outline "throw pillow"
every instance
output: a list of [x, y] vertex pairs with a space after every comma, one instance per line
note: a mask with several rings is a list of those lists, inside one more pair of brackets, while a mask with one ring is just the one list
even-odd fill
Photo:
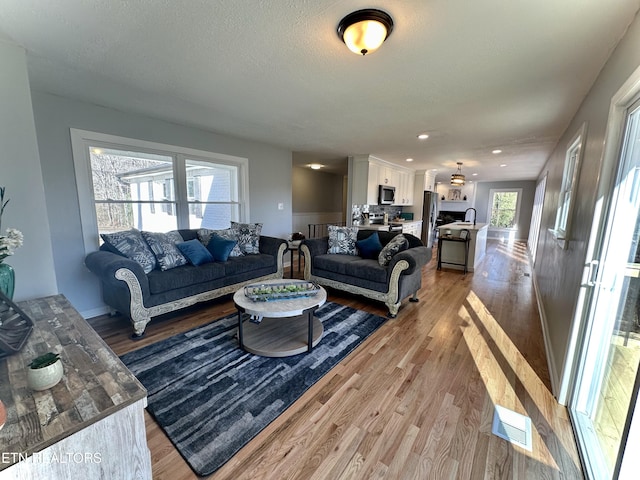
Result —
[[192, 265], [198, 266], [203, 264], [212, 262], [213, 258], [211, 254], [199, 240], [194, 239], [176, 245], [177, 247]]
[[328, 253], [352, 255], [357, 255], [357, 248], [356, 246], [358, 227], [345, 227], [333, 225], [328, 225], [328, 231], [329, 237], [328, 242], [329, 244]]
[[378, 232], [375, 232], [365, 239], [357, 241], [356, 244], [361, 257], [366, 259], [370, 259], [377, 258], [383, 247], [379, 239]]
[[225, 239], [216, 234], [213, 234], [206, 248], [212, 254], [214, 261], [226, 262], [229, 257], [231, 252], [238, 242], [234, 240]]
[[187, 260], [175, 245], [184, 241], [184, 240], [178, 231], [174, 230], [166, 233], [159, 233], [142, 231], [141, 234], [153, 252], [162, 271], [188, 264]]
[[115, 249], [123, 255], [128, 258], [135, 261], [141, 265], [145, 273], [150, 273], [156, 266], [156, 258], [138, 229], [133, 228], [130, 230], [106, 234], [101, 234], [101, 238], [111, 247]]
[[231, 221], [231, 229], [236, 235], [238, 241], [238, 245], [243, 254], [259, 254], [259, 240], [263, 223], [257, 223], [252, 224], [246, 223], [238, 223]]
[[[231, 228], [222, 230], [218, 230], [208, 229], [199, 229], [197, 232], [198, 238], [203, 245], [207, 246], [213, 234], [215, 234], [225, 239], [229, 240], [233, 240], [237, 242], [237, 235], [233, 232]], [[244, 255], [238, 244], [236, 244], [230, 253], [230, 257], [236, 257]]]
[[378, 256], [378, 261], [380, 265], [384, 267], [388, 266], [391, 261], [392, 257], [398, 253], [408, 248], [409, 244], [408, 240], [401, 234], [397, 234], [382, 250]]

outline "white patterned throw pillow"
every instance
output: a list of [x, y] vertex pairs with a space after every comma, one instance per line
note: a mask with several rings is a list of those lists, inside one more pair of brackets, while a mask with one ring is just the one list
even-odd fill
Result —
[[231, 221], [231, 230], [235, 233], [238, 243], [239, 248], [243, 254], [259, 254], [259, 240], [263, 223], [240, 223]]
[[133, 228], [130, 230], [100, 235], [103, 240], [113, 248], [128, 258], [135, 261], [141, 265], [145, 273], [150, 273], [156, 266], [156, 258], [138, 229]]
[[407, 249], [409, 245], [408, 240], [402, 234], [398, 234], [392, 239], [387, 244], [378, 255], [378, 259], [379, 265], [385, 267], [389, 265], [393, 256], [402, 251]]
[[356, 246], [358, 227], [354, 227], [330, 225], [328, 226], [329, 242], [328, 254], [334, 254], [357, 255], [357, 248]]
[[178, 231], [174, 230], [166, 233], [161, 233], [142, 231], [141, 234], [153, 252], [162, 271], [188, 264], [187, 260], [177, 247], [176, 244], [184, 242], [184, 240]]

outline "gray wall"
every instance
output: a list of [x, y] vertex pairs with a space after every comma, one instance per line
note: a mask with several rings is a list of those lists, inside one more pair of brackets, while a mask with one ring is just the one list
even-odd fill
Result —
[[0, 143], [2, 150], [0, 157], [0, 186], [7, 187], [5, 199], [10, 198], [2, 219], [2, 230], [0, 234], [4, 235], [7, 228], [15, 228], [24, 234], [24, 244], [11, 256], [5, 259], [4, 263], [12, 266], [15, 270], [16, 280], [14, 299], [18, 301], [57, 293], [56, 281], [48, 218], [45, 209], [45, 192], [43, 186], [29, 85], [25, 53], [22, 48], [0, 41], [0, 136]]
[[[625, 81], [640, 64], [640, 21], [637, 15], [633, 22], [605, 65], [596, 81], [547, 162], [540, 176], [548, 173], [535, 270], [535, 274], [541, 299], [544, 327], [547, 333], [548, 353], [552, 367], [551, 373], [557, 384], [569, 373], [566, 363], [573, 316], [579, 291], [588, 242], [592, 227], [595, 203], [599, 196], [599, 187], [608, 183], [615, 168], [614, 164], [602, 165], [605, 133], [611, 99]], [[554, 227], [566, 150], [571, 139], [583, 123], [587, 122], [586, 142], [579, 174], [576, 202], [573, 206], [573, 220], [568, 249], [562, 249], [547, 230]]]
[[[516, 239], [523, 240], [527, 240], [529, 233], [532, 212], [535, 194], [536, 181], [505, 181], [501, 182], [479, 182], [476, 184], [475, 201], [475, 207], [477, 210], [477, 221], [483, 223], [488, 223], [489, 196], [491, 189], [496, 189], [517, 188], [522, 189], [522, 191], [519, 220], [517, 227]], [[490, 228], [488, 235], [493, 238], [500, 236], [499, 232], [492, 232]]]
[[[244, 157], [249, 160], [250, 222], [263, 222], [263, 234], [286, 238], [292, 227], [291, 205], [291, 181], [292, 155], [289, 151], [264, 144], [221, 135], [152, 118], [120, 111], [41, 92], [32, 92], [34, 114], [41, 160], [47, 211], [50, 224], [56, 275], [60, 292], [66, 295], [74, 306], [86, 316], [100, 313], [103, 309], [99, 285], [96, 279], [83, 265], [84, 249], [69, 130], [74, 128]], [[276, 209], [279, 202], [284, 204], [284, 210]]]
[[292, 176], [292, 209], [294, 213], [321, 212], [339, 212], [343, 210], [343, 176], [310, 169], [303, 167], [293, 167]]

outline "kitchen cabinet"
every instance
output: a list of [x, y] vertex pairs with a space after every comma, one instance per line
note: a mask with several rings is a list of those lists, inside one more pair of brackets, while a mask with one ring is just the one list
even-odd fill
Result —
[[386, 185], [395, 187], [395, 205], [411, 205], [413, 201], [414, 172], [410, 170], [369, 155], [359, 155], [349, 158], [352, 162], [352, 176], [349, 180], [351, 187], [351, 204], [356, 205], [378, 205], [378, 185]]
[[406, 222], [402, 224], [402, 233], [410, 234], [420, 239], [422, 226], [423, 221], [412, 221], [410, 222]]

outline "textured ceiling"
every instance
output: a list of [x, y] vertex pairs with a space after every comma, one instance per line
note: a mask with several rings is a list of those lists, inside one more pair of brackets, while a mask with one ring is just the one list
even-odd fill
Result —
[[[394, 1], [280, 0], [145, 0], [130, 1], [38, 0], [0, 0], [0, 36], [26, 47], [32, 88], [245, 138], [263, 141], [294, 151], [294, 163], [308, 164], [315, 159], [327, 164], [354, 154], [368, 154], [417, 169], [438, 168], [440, 180], [449, 176], [458, 161], [463, 161], [463, 174], [478, 173], [477, 180], [528, 179], [535, 178], [611, 52], [640, 7], [640, 0], [474, 0], [398, 0]], [[345, 47], [334, 32], [340, 19], [354, 10], [371, 7], [385, 10], [394, 18], [395, 30], [378, 52], [366, 57], [356, 56]], [[424, 131], [432, 137], [420, 142], [415, 136]], [[490, 154], [497, 147], [504, 151], [499, 155]]]

